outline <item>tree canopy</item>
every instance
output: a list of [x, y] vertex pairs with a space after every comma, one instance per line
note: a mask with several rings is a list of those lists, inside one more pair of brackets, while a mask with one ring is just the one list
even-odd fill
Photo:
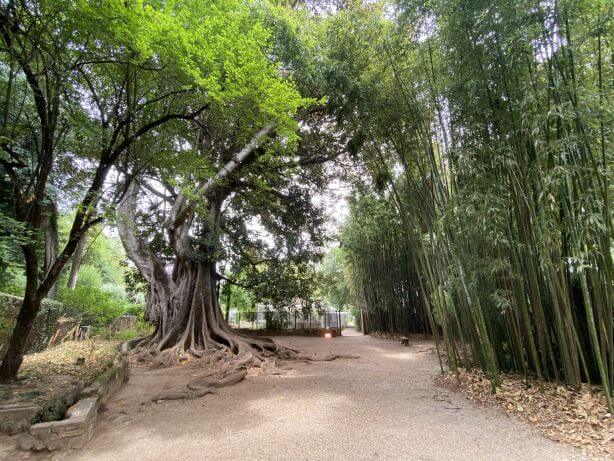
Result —
[[[78, 271], [97, 266], [103, 284], [127, 275], [128, 287], [147, 286], [145, 316], [155, 327], [154, 333], [136, 345], [142, 356], [165, 364], [191, 356], [206, 357], [213, 349], [228, 373], [292, 353], [267, 340], [248, 337], [228, 327], [219, 303], [263, 303], [282, 309], [300, 299], [307, 311], [324, 299], [337, 308], [359, 308], [368, 331], [431, 333], [446, 352], [450, 368], [479, 365], [497, 387], [501, 371], [512, 371], [578, 386], [583, 382], [599, 382], [610, 400], [614, 379], [612, 228], [612, 164], [611, 57], [612, 7], [605, 1], [462, 0], [330, 1], [301, 2], [230, 0], [137, 1], [111, 0], [0, 0], [2, 124], [0, 128], [0, 237], [1, 283], [23, 273], [23, 304], [11, 342], [0, 367], [0, 379], [13, 380], [23, 357], [24, 341], [45, 297], [59, 296], [56, 286], [63, 276], [74, 289]], [[121, 257], [110, 249], [87, 255], [84, 249], [102, 225], [118, 234], [132, 270], [108, 271]], [[349, 214], [338, 233], [331, 224], [335, 206], [328, 192], [334, 183], [346, 189]], [[112, 253], [115, 262], [100, 265]]]

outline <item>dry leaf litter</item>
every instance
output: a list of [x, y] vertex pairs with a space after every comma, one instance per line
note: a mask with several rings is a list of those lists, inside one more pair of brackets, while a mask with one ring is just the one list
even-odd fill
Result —
[[[114, 341], [95, 339], [80, 341], [69, 341], [62, 343], [55, 347], [36, 353], [26, 355], [22, 366], [19, 372], [18, 379], [15, 383], [0, 385], [0, 404], [23, 402], [33, 403], [44, 402], [66, 392], [67, 389], [74, 388], [80, 385], [88, 384], [110, 366], [117, 351], [118, 342]], [[79, 357], [85, 359], [82, 365], [76, 364]]]
[[459, 370], [459, 374], [449, 373], [436, 379], [439, 385], [459, 390], [475, 403], [503, 408], [509, 415], [527, 422], [536, 427], [549, 439], [566, 443], [584, 450], [589, 454], [600, 459], [614, 459], [614, 423], [606, 403], [601, 387], [583, 385], [581, 389], [575, 389], [569, 386], [552, 383], [544, 383], [544, 391], [541, 393], [537, 381], [528, 381], [517, 375], [504, 374], [501, 378], [501, 387], [496, 389], [493, 395], [491, 383], [487, 376], [480, 370]]

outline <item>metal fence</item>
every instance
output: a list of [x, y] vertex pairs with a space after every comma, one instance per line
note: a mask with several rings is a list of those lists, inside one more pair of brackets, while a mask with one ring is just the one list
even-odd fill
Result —
[[309, 313], [305, 314], [300, 311], [264, 311], [260, 310], [246, 311], [238, 311], [235, 309], [231, 309], [229, 315], [229, 323], [233, 328], [279, 330], [335, 328], [345, 328], [353, 323], [350, 313], [344, 312], [334, 311], [322, 313]]

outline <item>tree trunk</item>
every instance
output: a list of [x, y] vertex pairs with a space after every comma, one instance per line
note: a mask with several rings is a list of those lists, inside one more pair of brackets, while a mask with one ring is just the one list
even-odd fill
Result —
[[8, 347], [3, 357], [0, 367], [0, 383], [9, 382], [16, 379], [18, 370], [23, 360], [23, 357], [31, 329], [40, 307], [43, 297], [37, 293], [37, 288], [36, 271], [38, 262], [34, 245], [23, 246], [26, 265], [27, 282], [24, 297]]
[[[266, 356], [288, 357], [294, 352], [275, 344], [271, 339], [253, 337], [233, 330], [224, 319], [218, 299], [216, 263], [213, 257], [217, 252], [220, 218], [221, 199], [211, 200], [208, 215], [200, 227], [199, 242], [208, 242], [197, 247], [187, 232], [191, 225], [191, 220], [173, 230], [169, 230], [169, 239], [176, 253], [174, 267], [170, 274], [145, 243], [135, 236], [134, 214], [136, 210], [137, 185], [132, 183], [118, 209], [118, 230], [127, 254], [149, 283], [150, 290], [146, 308], [145, 317], [155, 325], [155, 332], [136, 346], [142, 358], [164, 366], [170, 366], [189, 356], [206, 357], [223, 362], [222, 368], [225, 373], [235, 372], [238, 368], [254, 365], [264, 367], [267, 363]], [[197, 257], [189, 256], [197, 253]]]
[[[44, 255], [44, 269], [45, 275], [48, 275], [54, 262], [57, 259], [59, 242], [58, 237], [57, 215], [58, 216], [57, 204], [52, 200], [49, 206], [43, 223], [44, 233], [45, 252]], [[57, 290], [57, 286], [55, 283], [49, 291], [49, 296], [54, 298]]]
[[79, 270], [83, 260], [85, 254], [87, 243], [87, 233], [81, 239], [78, 244], [74, 254], [71, 266], [70, 274], [68, 279], [67, 286], [70, 290], [74, 290], [77, 282]]
[[229, 285], [228, 290], [227, 296], [226, 299], [226, 307], [225, 320], [228, 325], [229, 322], [230, 311], [231, 305], [231, 295], [232, 293]]
[[42, 300], [36, 297], [29, 297], [24, 299], [6, 352], [0, 366], [0, 383], [9, 382], [15, 379], [21, 363], [22, 363], [28, 337], [37, 314]]
[[216, 357], [234, 356], [233, 366], [259, 365], [264, 362], [264, 357], [274, 355], [278, 350], [274, 342], [267, 339], [255, 338], [239, 333], [231, 329], [223, 317], [216, 294], [215, 262], [194, 262], [188, 261], [177, 273], [173, 295], [165, 299], [151, 298], [156, 305], [148, 305], [148, 313], [158, 312], [155, 333], [138, 345], [151, 353], [155, 361], [163, 365], [172, 365], [188, 355], [199, 357], [218, 353]]

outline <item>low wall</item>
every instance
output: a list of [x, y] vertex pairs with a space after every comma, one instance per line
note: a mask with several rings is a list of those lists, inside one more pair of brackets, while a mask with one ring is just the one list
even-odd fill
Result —
[[27, 430], [43, 411], [43, 407], [38, 405], [34, 405], [19, 403], [17, 404], [13, 404], [0, 406], [0, 432], [6, 433], [12, 435]]
[[114, 365], [97, 378], [91, 385], [82, 390], [78, 401], [66, 410], [64, 420], [39, 423], [30, 426], [27, 434], [23, 434], [18, 442], [19, 447], [25, 450], [54, 450], [65, 448], [81, 449], [91, 439], [99, 408], [128, 378], [128, 361], [125, 354], [121, 354]]
[[[44, 349], [52, 335], [60, 328], [61, 324], [60, 320], [65, 312], [64, 305], [54, 300], [44, 299], [27, 341], [26, 352], [35, 352]], [[22, 298], [4, 293], [0, 293], [0, 353], [2, 353], [6, 348], [14, 327], [17, 316], [22, 302]], [[73, 321], [69, 326], [74, 326], [77, 322]]]

